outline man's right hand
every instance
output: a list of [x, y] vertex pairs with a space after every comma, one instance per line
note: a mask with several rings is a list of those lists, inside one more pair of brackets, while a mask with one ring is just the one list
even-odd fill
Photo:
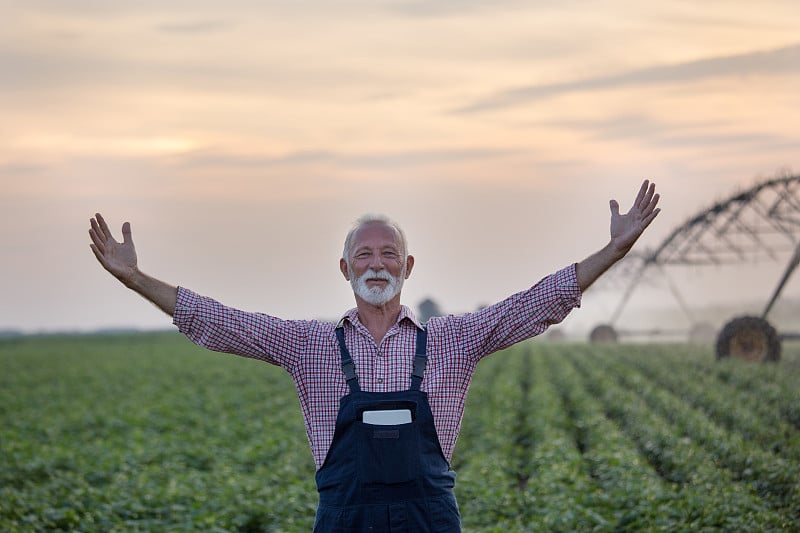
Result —
[[130, 224], [126, 221], [122, 227], [123, 242], [117, 242], [113, 237], [110, 230], [103, 217], [98, 213], [90, 221], [90, 228], [89, 233], [93, 242], [90, 246], [98, 260], [105, 269], [127, 286], [131, 286], [137, 271], [137, 257], [131, 234]]
[[135, 291], [154, 304], [170, 316], [174, 315], [177, 301], [177, 287], [167, 284], [140, 271], [137, 264], [137, 256], [131, 234], [130, 224], [126, 222], [122, 225], [123, 242], [117, 242], [113, 237], [103, 217], [98, 213], [90, 221], [90, 228], [89, 233], [93, 243], [89, 245], [103, 267], [129, 288]]

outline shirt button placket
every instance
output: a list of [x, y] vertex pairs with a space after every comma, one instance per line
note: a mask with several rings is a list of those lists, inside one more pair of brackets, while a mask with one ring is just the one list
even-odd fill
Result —
[[377, 351], [378, 358], [377, 363], [377, 383], [381, 386], [377, 388], [382, 392], [385, 392], [383, 385], [385, 380], [382, 376], [385, 375], [385, 367], [386, 361], [383, 349], [379, 348]]

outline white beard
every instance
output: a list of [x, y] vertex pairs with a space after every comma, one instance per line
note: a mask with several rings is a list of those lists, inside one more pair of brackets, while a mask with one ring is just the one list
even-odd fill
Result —
[[[377, 271], [370, 269], [365, 272], [357, 279], [351, 276], [350, 282], [355, 294], [368, 303], [377, 306], [385, 304], [395, 297], [401, 291], [404, 280], [404, 272], [401, 272], [401, 276], [397, 278], [393, 276], [385, 270]], [[382, 279], [388, 282], [385, 287], [376, 286], [371, 288], [367, 286], [367, 279]]]

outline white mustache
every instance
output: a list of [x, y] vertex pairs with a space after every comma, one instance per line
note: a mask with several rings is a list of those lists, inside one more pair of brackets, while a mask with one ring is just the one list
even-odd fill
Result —
[[365, 281], [368, 279], [379, 279], [389, 281], [393, 281], [395, 278], [388, 272], [384, 270], [380, 271], [369, 269], [362, 274], [358, 281]]

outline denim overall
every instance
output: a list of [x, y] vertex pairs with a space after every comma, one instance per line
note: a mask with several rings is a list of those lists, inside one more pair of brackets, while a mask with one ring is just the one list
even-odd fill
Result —
[[[409, 390], [383, 393], [361, 391], [353, 361], [344, 341], [344, 331], [341, 325], [336, 328], [343, 370], [351, 393], [341, 398], [333, 440], [322, 468], [315, 475], [320, 500], [313, 532], [428, 532], [445, 533], [461, 531], [460, 518], [453, 490], [455, 476], [442, 452], [426, 393], [420, 390], [427, 360], [426, 355], [427, 332], [424, 328], [417, 330], [416, 356]], [[360, 419], [363, 412], [390, 409], [410, 409], [412, 422], [398, 425], [374, 425], [365, 423]]]

